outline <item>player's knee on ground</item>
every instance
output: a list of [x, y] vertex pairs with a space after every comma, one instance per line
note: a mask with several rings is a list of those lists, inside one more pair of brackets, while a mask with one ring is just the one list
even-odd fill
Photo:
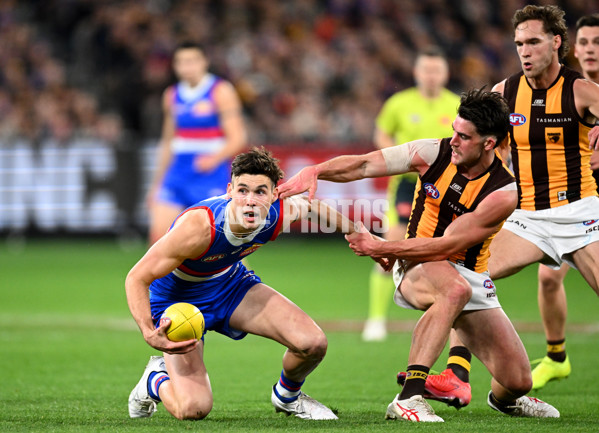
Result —
[[204, 418], [209, 414], [212, 409], [213, 403], [212, 398], [198, 398], [193, 400], [189, 400], [185, 402], [181, 402], [176, 409], [173, 414], [177, 418], [181, 420], [200, 420]]
[[527, 394], [532, 388], [532, 378], [529, 366], [525, 366], [527, 368], [520, 371], [514, 371], [502, 378], [501, 379], [500, 383], [512, 393], [518, 397]]

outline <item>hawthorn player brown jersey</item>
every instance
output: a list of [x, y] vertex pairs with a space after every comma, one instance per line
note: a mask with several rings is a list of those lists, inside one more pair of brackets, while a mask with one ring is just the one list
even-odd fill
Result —
[[583, 78], [581, 74], [569, 68], [562, 66], [558, 77], [548, 89], [532, 89], [522, 71], [506, 79], [503, 96], [507, 99], [510, 109], [510, 141], [513, 169], [518, 182], [519, 202], [518, 207], [524, 210], [539, 210], [558, 207], [589, 196], [597, 195], [597, 187], [590, 168], [590, 159], [592, 152], [588, 147], [588, 132], [594, 126], [580, 117], [575, 107], [573, 87], [574, 81]]
[[[458, 173], [457, 166], [451, 163], [451, 153], [450, 138], [446, 138], [441, 141], [438, 157], [426, 172], [418, 179], [414, 196], [413, 209], [408, 225], [407, 238], [429, 238], [442, 236], [445, 230], [454, 219], [466, 213], [474, 211], [479, 203], [491, 193], [515, 181], [513, 175], [497, 156], [486, 171], [474, 179], [469, 179]], [[451, 256], [448, 260], [480, 273], [486, 271], [489, 257], [489, 244], [502, 225], [501, 223], [488, 239], [472, 247]]]

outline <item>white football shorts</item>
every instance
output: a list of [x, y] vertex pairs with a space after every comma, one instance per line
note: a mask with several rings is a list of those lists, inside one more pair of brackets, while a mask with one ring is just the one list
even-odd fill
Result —
[[503, 225], [503, 229], [508, 230], [538, 246], [548, 257], [542, 262], [555, 270], [564, 262], [575, 268], [571, 253], [580, 249], [591, 243], [599, 241], [599, 197], [592, 196], [556, 208], [533, 211], [516, 209]]
[[[472, 296], [470, 300], [462, 310], [467, 311], [502, 308], [497, 298], [495, 285], [491, 279], [488, 272], [478, 273], [452, 262], [447, 262], [457, 270], [459, 274], [465, 278], [472, 288]], [[399, 306], [408, 309], [417, 309], [407, 301], [401, 293], [400, 287], [404, 274], [404, 269], [396, 261], [393, 271], [393, 276], [396, 287], [394, 298], [395, 303]]]

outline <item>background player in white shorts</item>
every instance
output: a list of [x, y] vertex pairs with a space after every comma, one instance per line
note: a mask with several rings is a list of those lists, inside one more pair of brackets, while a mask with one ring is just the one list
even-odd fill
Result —
[[[571, 364], [566, 352], [566, 329], [567, 303], [564, 285], [564, 279], [570, 267], [567, 263], [563, 263], [559, 269], [554, 269], [540, 263], [538, 273], [538, 304], [547, 343], [547, 353], [533, 370], [533, 389], [543, 388], [549, 381], [567, 377], [571, 372]], [[582, 17], [576, 22], [576, 37], [574, 45], [574, 56], [578, 59], [585, 79], [599, 84], [599, 13]], [[591, 166], [595, 180], [599, 181], [599, 152], [594, 152], [591, 158]]]

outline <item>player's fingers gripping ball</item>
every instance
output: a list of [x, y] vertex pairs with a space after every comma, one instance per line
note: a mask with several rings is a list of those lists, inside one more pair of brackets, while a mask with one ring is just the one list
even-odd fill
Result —
[[193, 339], [201, 339], [204, 331], [205, 323], [204, 318], [200, 310], [192, 304], [186, 303], [176, 303], [168, 307], [161, 317], [160, 322], [161, 326], [164, 320], [167, 316], [171, 321], [170, 327], [166, 330], [166, 335], [169, 340], [178, 342]]

